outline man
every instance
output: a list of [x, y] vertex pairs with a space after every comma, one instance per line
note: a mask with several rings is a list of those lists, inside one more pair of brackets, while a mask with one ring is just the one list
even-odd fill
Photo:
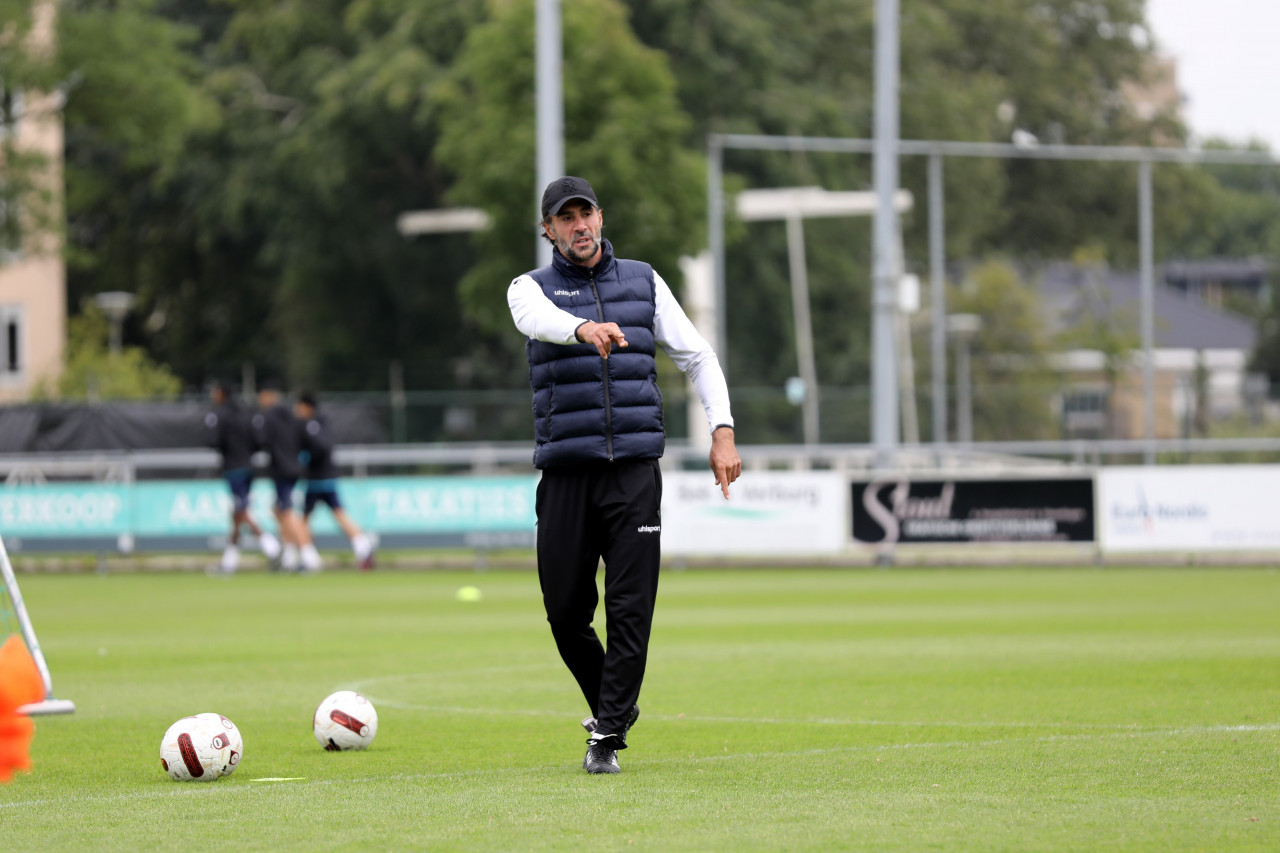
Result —
[[255, 535], [264, 554], [270, 561], [280, 557], [281, 546], [275, 537], [260, 528], [249, 512], [249, 498], [253, 477], [251, 457], [254, 450], [254, 440], [248, 420], [238, 407], [227, 383], [215, 382], [209, 393], [214, 408], [205, 415], [204, 422], [207, 445], [220, 452], [222, 472], [232, 496], [231, 531], [218, 568], [229, 575], [238, 569], [239, 559], [240, 528], [245, 525]]
[[[656, 350], [660, 346], [691, 379], [707, 414], [712, 433], [710, 466], [725, 498], [741, 471], [725, 379], [713, 350], [684, 314], [665, 282], [647, 263], [615, 258], [610, 242], [602, 238], [603, 213], [588, 182], [575, 176], [553, 180], [542, 194], [542, 232], [555, 248], [551, 264], [514, 279], [507, 296], [515, 326], [526, 335], [535, 420], [535, 466], [543, 471], [536, 495], [538, 572], [546, 613], [560, 654], [577, 681], [593, 715], [582, 722], [591, 734], [582, 767], [590, 773], [618, 773], [617, 751], [626, 748], [627, 732], [639, 714], [637, 702], [644, 674], [659, 572], [661, 480], [659, 465], [665, 443], [661, 395], [656, 382]], [[606, 651], [592, 626], [597, 599], [595, 575], [601, 557], [605, 564]]]
[[306, 481], [303, 515], [303, 523], [309, 527], [309, 520], [316, 507], [321, 503], [328, 505], [337, 523], [351, 544], [357, 563], [362, 570], [371, 570], [374, 564], [374, 547], [369, 537], [362, 532], [343, 507], [337, 491], [338, 469], [332, 458], [335, 444], [326, 419], [318, 410], [318, 401], [314, 392], [304, 391], [298, 395], [294, 405], [294, 413], [302, 423], [302, 456]]
[[300, 565], [304, 571], [318, 571], [321, 567], [321, 560], [304, 525], [293, 508], [293, 492], [301, 473], [299, 455], [301, 447], [301, 425], [283, 399], [278, 385], [267, 381], [260, 389], [258, 395], [260, 410], [254, 417], [253, 424], [259, 448], [268, 454], [268, 472], [275, 486], [276, 498], [273, 510], [284, 542], [281, 566], [285, 571], [297, 571]]

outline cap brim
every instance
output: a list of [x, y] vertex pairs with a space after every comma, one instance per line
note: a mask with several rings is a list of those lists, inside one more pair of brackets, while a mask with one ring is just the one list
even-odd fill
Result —
[[559, 201], [547, 211], [547, 215], [554, 215], [560, 212], [564, 205], [568, 202], [575, 199], [580, 199], [588, 202], [593, 206], [598, 207], [598, 202], [590, 196], [577, 194], [567, 196]]

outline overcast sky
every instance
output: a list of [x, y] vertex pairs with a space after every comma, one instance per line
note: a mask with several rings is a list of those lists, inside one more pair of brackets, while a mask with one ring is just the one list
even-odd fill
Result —
[[1222, 136], [1239, 143], [1258, 137], [1269, 144], [1273, 152], [1280, 152], [1280, 14], [1280, 0], [1147, 0], [1148, 18], [1158, 47], [1177, 58], [1179, 87], [1186, 97], [1185, 114], [1195, 138]]

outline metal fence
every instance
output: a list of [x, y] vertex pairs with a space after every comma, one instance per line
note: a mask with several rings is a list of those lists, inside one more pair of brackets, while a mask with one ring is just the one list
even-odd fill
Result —
[[[1151, 442], [1145, 439], [1069, 440], [903, 445], [889, 458], [870, 443], [809, 445], [801, 444], [744, 445], [738, 448], [746, 470], [830, 470], [848, 473], [940, 472], [969, 471], [1028, 473], [1103, 466], [1141, 464]], [[62, 481], [91, 481], [125, 483], [147, 480], [216, 477], [220, 460], [214, 451], [198, 448], [172, 450], [0, 455], [0, 477], [7, 486]], [[338, 449], [336, 460], [346, 476], [357, 477], [401, 474], [464, 475], [533, 473], [530, 442], [461, 442], [454, 443], [352, 446]], [[1244, 462], [1280, 462], [1280, 437], [1266, 438], [1176, 439], [1154, 441], [1157, 461], [1163, 464], [1192, 464]], [[669, 442], [662, 464], [669, 470], [704, 470], [707, 465], [707, 449], [681, 440]]]

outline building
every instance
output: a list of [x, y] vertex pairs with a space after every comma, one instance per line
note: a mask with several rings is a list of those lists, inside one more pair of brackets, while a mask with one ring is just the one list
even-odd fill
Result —
[[[1139, 438], [1145, 436], [1142, 353], [1139, 348], [1140, 282], [1137, 272], [1116, 272], [1106, 268], [1056, 264], [1043, 270], [1038, 284], [1050, 329], [1058, 333], [1074, 326], [1086, 315], [1110, 318], [1116, 331], [1116, 350], [1110, 360], [1104, 347], [1083, 345], [1060, 356], [1056, 365], [1067, 387], [1059, 403], [1065, 435], [1073, 438]], [[1228, 418], [1262, 402], [1246, 364], [1258, 339], [1253, 319], [1213, 306], [1179, 288], [1163, 283], [1168, 269], [1159, 269], [1154, 292], [1154, 370], [1156, 438], [1175, 438], [1203, 434], [1209, 420]]]
[[1178, 63], [1175, 57], [1167, 55], [1152, 55], [1144, 64], [1142, 81], [1124, 80], [1120, 86], [1121, 95], [1132, 108], [1136, 117], [1143, 122], [1150, 122], [1162, 116], [1175, 119], [1180, 122], [1184, 120], [1184, 110], [1185, 98], [1178, 86]]
[[[66, 273], [60, 237], [53, 233], [23, 233], [19, 242], [0, 243], [0, 403], [27, 399], [41, 383], [54, 381], [62, 370], [66, 335]], [[0, 76], [0, 133], [8, 138], [18, 150], [42, 154], [46, 166], [40, 180], [51, 198], [54, 211], [62, 210], [63, 134], [59, 96], [6, 87]], [[45, 1], [34, 8], [35, 21], [29, 40], [30, 50], [50, 50], [54, 39], [55, 3]], [[0, 229], [0, 233], [21, 233], [23, 211], [11, 209], [0, 202], [0, 226], [7, 222], [10, 227]], [[0, 163], [0, 181], [4, 164]]]
[[1164, 280], [1167, 285], [1216, 307], [1232, 307], [1233, 301], [1237, 310], [1244, 310], [1241, 306], [1256, 308], [1266, 306], [1270, 301], [1269, 279], [1272, 274], [1272, 263], [1265, 257], [1246, 258], [1214, 258], [1203, 260], [1170, 262], [1164, 266]]

